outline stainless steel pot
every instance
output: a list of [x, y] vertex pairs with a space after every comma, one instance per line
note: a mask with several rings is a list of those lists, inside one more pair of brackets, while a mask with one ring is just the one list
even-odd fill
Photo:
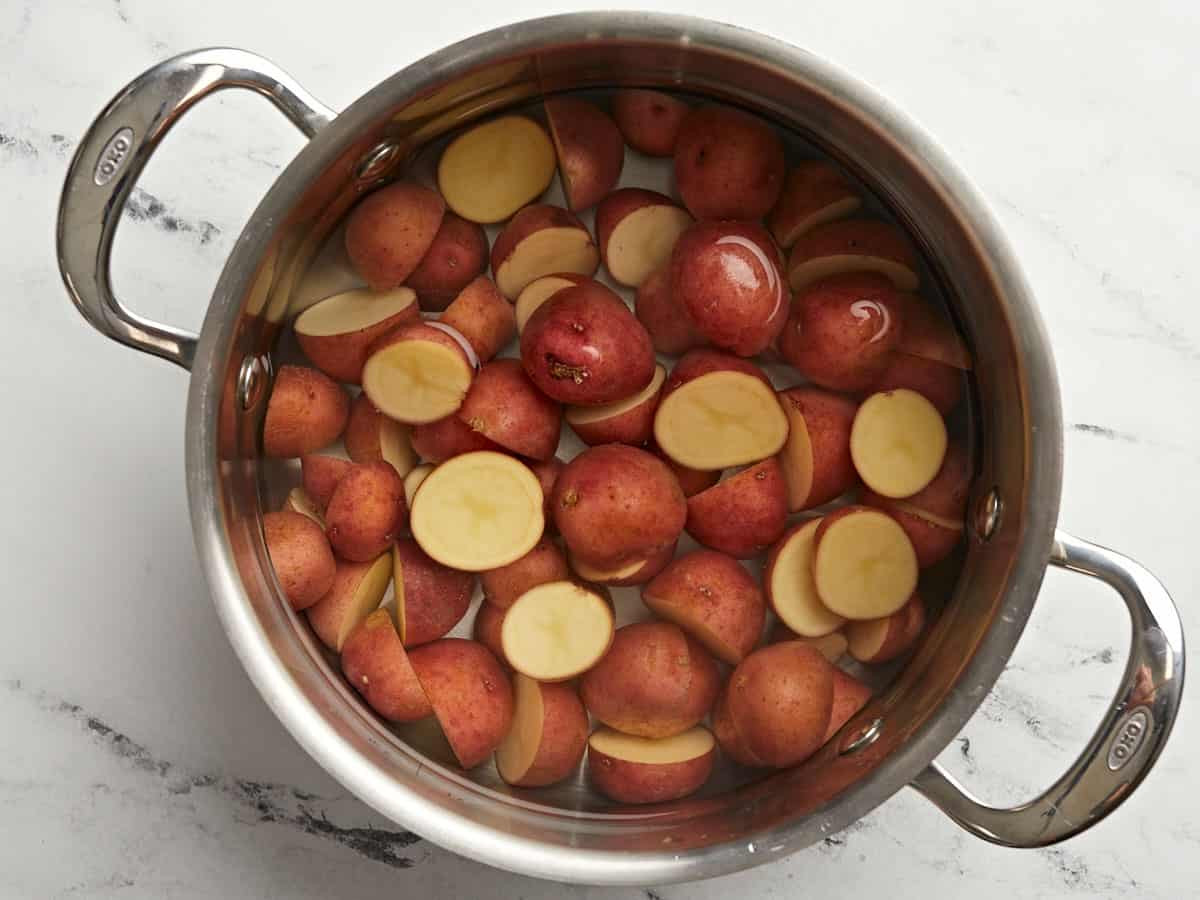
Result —
[[[809, 845], [861, 817], [909, 784], [970, 832], [997, 843], [1028, 848], [1063, 840], [1094, 825], [1126, 799], [1156, 761], [1177, 715], [1184, 675], [1183, 637], [1177, 612], [1160, 582], [1130, 559], [1056, 531], [1061, 482], [1062, 434], [1056, 375], [1045, 333], [1017, 264], [978, 194], [928, 137], [871, 91], [800, 49], [733, 27], [677, 16], [595, 13], [546, 18], [499, 29], [441, 50], [381, 83], [339, 115], [326, 108], [275, 66], [247, 52], [219, 48], [184, 54], [152, 68], [119, 93], [91, 127], [73, 160], [62, 198], [58, 229], [59, 262], [68, 291], [79, 310], [100, 332], [133, 347], [192, 370], [187, 419], [187, 482], [198, 549], [222, 622], [249, 675], [280, 719], [311, 755], [349, 789], [385, 815], [447, 848], [503, 868], [568, 882], [646, 884], [705, 877], [749, 867]], [[800, 767], [715, 796], [640, 810], [606, 810], [577, 782], [546, 794], [518, 795], [492, 779], [467, 776], [398, 738], [367, 711], [330, 666], [282, 600], [267, 561], [260, 528], [262, 476], [256, 445], [269, 382], [271, 345], [314, 252], [356, 196], [410, 160], [418, 147], [467, 121], [559, 90], [617, 85], [669, 86], [745, 106], [807, 137], [870, 184], [921, 244], [976, 357], [978, 471], [969, 520], [969, 550], [952, 600], [900, 677], [815, 758]], [[108, 279], [112, 238], [130, 190], [165, 132], [198, 100], [231, 86], [249, 89], [266, 97], [311, 139], [270, 190], [245, 228], [224, 268], [199, 336], [145, 320], [119, 303]], [[998, 809], [977, 801], [932, 761], [975, 711], [1005, 665], [1029, 615], [1048, 563], [1097, 577], [1116, 590], [1130, 612], [1133, 645], [1118, 693], [1080, 759], [1042, 796], [1017, 808]]]

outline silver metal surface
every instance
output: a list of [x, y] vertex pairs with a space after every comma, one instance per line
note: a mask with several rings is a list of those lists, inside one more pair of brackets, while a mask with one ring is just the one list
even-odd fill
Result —
[[81, 141], [70, 166], [60, 202], [57, 232], [57, 251], [60, 270], [69, 295], [85, 319], [106, 336], [190, 369], [198, 337], [186, 331], [145, 319], [127, 309], [114, 294], [109, 276], [112, 242], [126, 202], [144, 168], [163, 137], [193, 104], [218, 90], [235, 87], [252, 90], [268, 98], [309, 138], [336, 115], [270, 62], [249, 52], [227, 48], [217, 48], [182, 54], [153, 67], [121, 91], [100, 114]]
[[[212, 298], [196, 350], [187, 413], [187, 478], [193, 525], [202, 565], [228, 638], [265, 700], [304, 748], [345, 786], [389, 818], [456, 852], [511, 870], [571, 882], [644, 885], [706, 877], [761, 864], [820, 840], [855, 821], [922, 774], [967, 721], [1000, 674], [1022, 632], [1053, 549], [1061, 483], [1062, 424], [1051, 350], [1019, 268], [982, 199], [934, 143], [875, 93], [806, 52], [748, 31], [686, 17], [629, 13], [584, 13], [523, 22], [475, 37], [433, 54], [382, 82], [318, 132], [265, 196], [230, 255]], [[617, 85], [673, 88], [746, 107], [805, 137], [865, 182], [919, 243], [975, 356], [975, 483], [995, 487], [1005, 505], [988, 542], [970, 541], [952, 597], [901, 674], [844, 728], [855, 735], [878, 719], [888, 723], [850, 755], [828, 746], [803, 765], [737, 787], [650, 808], [630, 809], [600, 804], [582, 778], [540, 791], [517, 791], [453, 765], [436, 730], [405, 730], [403, 740], [363, 706], [277, 592], [261, 536], [264, 473], [257, 453], [263, 404], [244, 412], [237, 401], [242, 361], [271, 350], [313, 256], [359, 194], [358, 165], [380, 143], [395, 144], [401, 162], [470, 121], [563, 90]], [[115, 301], [79, 299], [80, 310], [103, 331], [149, 351], [183, 361], [186, 353], [107, 325]], [[95, 154], [121, 122], [92, 130]], [[107, 273], [86, 255], [73, 271]], [[1143, 746], [1137, 770], [1142, 775], [1152, 760]], [[118, 163], [118, 185], [131, 175]], [[83, 158], [89, 180], [95, 159]]]
[[1117, 693], [1096, 732], [1071, 767], [1042, 795], [1015, 808], [1003, 809], [981, 803], [935, 762], [913, 782], [913, 786], [964, 828], [989, 841], [1013, 847], [1045, 846], [1071, 837], [1098, 823], [1126, 800], [1151, 768], [1169, 737], [1180, 703], [1184, 680], [1184, 639], [1178, 614], [1163, 585], [1148, 571], [1129, 558], [1059, 531], [1050, 560], [1053, 565], [1101, 579], [1122, 598], [1130, 615], [1132, 634], [1130, 655]]

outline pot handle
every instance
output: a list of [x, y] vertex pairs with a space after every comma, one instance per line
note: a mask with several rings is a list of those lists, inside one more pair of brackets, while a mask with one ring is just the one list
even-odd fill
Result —
[[935, 762], [914, 779], [913, 786], [963, 828], [988, 841], [1011, 847], [1041, 847], [1064, 840], [1091, 828], [1127, 799], [1153, 766], [1165, 744], [1178, 713], [1184, 678], [1184, 641], [1179, 614], [1163, 585], [1140, 564], [1111, 550], [1078, 539], [1059, 530], [1052, 548], [1050, 564], [1101, 579], [1121, 596], [1129, 612], [1133, 631], [1130, 655], [1118, 692], [1096, 733], [1070, 769], [1044, 794], [1018, 807], [1003, 809], [981, 803]]
[[187, 369], [192, 365], [197, 335], [143, 318], [126, 308], [113, 293], [110, 276], [111, 245], [126, 202], [147, 162], [166, 133], [197, 101], [220, 90], [235, 87], [251, 90], [266, 97], [309, 138], [337, 115], [271, 62], [250, 52], [229, 48], [212, 48], [185, 53], [154, 66], [130, 83], [104, 108], [81, 141], [70, 166], [60, 200], [57, 228], [57, 252], [60, 271], [70, 297], [84, 318], [104, 335], [134, 348], [169, 360]]

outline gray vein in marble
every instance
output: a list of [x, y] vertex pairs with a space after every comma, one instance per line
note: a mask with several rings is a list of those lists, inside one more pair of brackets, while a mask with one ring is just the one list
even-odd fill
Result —
[[650, 889], [646, 889], [645, 893], [647, 900], [666, 900], [663, 896], [655, 891]]
[[[171, 762], [158, 758], [146, 747], [74, 703], [49, 697], [43, 692], [27, 688], [18, 680], [3, 682], [10, 691], [27, 696], [46, 712], [65, 715], [79, 723], [94, 741], [135, 769], [162, 780], [167, 793], [176, 796], [188, 794], [197, 789], [217, 790], [234, 799], [242, 810], [249, 813], [250, 824], [265, 823], [282, 825], [345, 847], [368, 859], [401, 869], [413, 866], [415, 862], [401, 851], [421, 840], [411, 832], [369, 827], [346, 827], [331, 822], [323, 810], [310, 808], [319, 797], [285, 785], [253, 781], [212, 774], [186, 772]], [[100, 885], [81, 885], [76, 889], [90, 893]], [[107, 786], [98, 784], [96, 790], [107, 790]]]
[[1048, 732], [1065, 730], [1056, 722], [1048, 722], [1042, 718], [1043, 709], [1036, 701], [1006, 684], [998, 684], [988, 696], [980, 708], [980, 714], [989, 721], [1003, 723], [1011, 722], [1014, 717], [1022, 723], [1026, 731], [1033, 737], [1061, 750], [1063, 746]]
[[1036, 851], [1058, 877], [1064, 887], [1071, 891], [1090, 897], [1108, 897], [1120, 895], [1136, 896], [1136, 893], [1126, 894], [1127, 889], [1136, 889], [1138, 885], [1137, 881], [1127, 876], [1124, 880], [1102, 873], [1093, 873], [1084, 858], [1061, 847], [1047, 847]]
[[1071, 423], [1066, 426], [1070, 431], [1110, 441], [1151, 447], [1185, 455], [1192, 459], [1200, 459], [1200, 456], [1193, 447], [1183, 446], [1165, 442], [1150, 440], [1133, 433], [1119, 430], [1104, 426], [1088, 423]]
[[212, 222], [202, 219], [189, 220], [180, 217], [170, 210], [163, 201], [147, 191], [135, 187], [128, 200], [124, 211], [125, 215], [134, 221], [148, 223], [164, 231], [198, 235], [200, 245], [207, 244], [221, 234], [221, 229]]
[[37, 146], [30, 140], [13, 135], [4, 131], [0, 131], [0, 150], [19, 157], [29, 159], [36, 159], [39, 154]]

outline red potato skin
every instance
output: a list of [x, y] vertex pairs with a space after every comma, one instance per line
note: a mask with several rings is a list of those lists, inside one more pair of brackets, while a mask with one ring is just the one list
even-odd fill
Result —
[[501, 635], [503, 623], [507, 611], [485, 601], [479, 607], [473, 625], [472, 632], [474, 639], [485, 646], [505, 668], [511, 668], [503, 649]]
[[576, 405], [600, 405], [629, 397], [644, 388], [653, 377], [656, 360], [649, 334], [619, 297], [601, 283], [589, 282], [562, 289], [531, 315], [521, 336], [521, 357], [526, 373], [544, 394], [561, 402]]
[[302, 514], [289, 511], [265, 513], [263, 519], [264, 536], [271, 562], [289, 604], [293, 610], [300, 611], [313, 606], [332, 588], [337, 564], [324, 533], [317, 524]]
[[467, 770], [487, 760], [508, 731], [512, 718], [514, 701], [511, 684], [507, 674], [490, 651], [479, 642], [450, 638], [445, 638], [414, 649], [409, 655], [411, 663], [460, 765]]
[[339, 482], [353, 468], [353, 463], [339, 457], [317, 454], [309, 454], [301, 457], [302, 486], [321, 511], [326, 510]]
[[544, 496], [544, 506], [543, 510], [546, 522], [547, 533], [556, 532], [553, 514], [553, 492], [559, 476], [565, 466], [564, 462], [556, 457], [538, 461], [528, 464], [538, 480]]
[[480, 578], [485, 597], [490, 604], [498, 609], [507, 610], [524, 593], [534, 587], [550, 582], [571, 579], [571, 573], [562, 551], [552, 542], [543, 538], [527, 554], [506, 566], [482, 572]]
[[664, 462], [676, 477], [685, 497], [689, 498], [706, 490], [719, 482], [722, 470], [706, 471], [692, 469], [681, 465], [663, 456]]
[[407, 524], [408, 513], [402, 479], [389, 463], [377, 461], [353, 465], [339, 481], [326, 509], [326, 532], [333, 549], [343, 558], [359, 562], [373, 560], [387, 549]]
[[625, 89], [616, 92], [613, 97], [613, 117], [626, 143], [636, 151], [652, 157], [669, 157], [673, 155], [680, 126], [689, 109], [688, 105], [679, 99], [657, 91], [641, 89]]
[[305, 610], [307, 620], [320, 641], [331, 650], [340, 652], [337, 641], [349, 604], [353, 602], [355, 591], [375, 561], [352, 562], [337, 558], [334, 582], [330, 589], [320, 601]]
[[474, 574], [451, 569], [431, 559], [414, 540], [406, 538], [395, 542], [393, 576], [398, 585], [403, 584], [403, 615], [404, 625], [402, 642], [407, 649], [444, 637], [461, 619], [469, 607], [475, 581]]
[[567, 464], [556, 481], [552, 499], [555, 523], [572, 553], [596, 568], [611, 569], [639, 558], [645, 558], [678, 539], [687, 517], [687, 503], [675, 478], [661, 460], [646, 451], [620, 444], [610, 444], [586, 450]]
[[836, 391], [859, 392], [869, 390], [887, 369], [893, 353], [901, 338], [903, 326], [897, 292], [887, 279], [878, 274], [864, 272], [837, 275], [814, 284], [794, 296], [791, 313], [779, 339], [779, 351], [786, 361], [817, 385]]
[[613, 231], [620, 222], [631, 213], [647, 207], [656, 206], [678, 207], [678, 204], [665, 194], [641, 188], [631, 187], [619, 189], [609, 194], [598, 204], [595, 215], [595, 226], [597, 242], [604, 265], [608, 265], [608, 246]]
[[703, 786], [711, 774], [715, 760], [715, 746], [701, 756], [680, 762], [663, 764], [649, 764], [615, 758], [589, 747], [588, 774], [595, 787], [613, 801], [626, 804], [642, 804], [666, 802], [688, 796]]
[[464, 219], [450, 211], [446, 211], [432, 244], [405, 283], [417, 293], [422, 310], [437, 311], [444, 309], [475, 277], [486, 271], [488, 263], [488, 243], [486, 234], [482, 226]]
[[931, 482], [924, 489], [904, 500], [911, 506], [943, 518], [958, 521], [964, 519], [970, 488], [970, 463], [964, 447], [958, 443], [951, 443], [948, 448], [942, 466]]
[[716, 657], [734, 666], [751, 652], [762, 634], [766, 606], [762, 590], [753, 576], [730, 556], [712, 550], [698, 550], [676, 559], [642, 589], [643, 600], [657, 614], [676, 623], [700, 642]]
[[417, 303], [412, 303], [401, 312], [351, 334], [316, 336], [304, 334], [297, 330], [293, 332], [301, 349], [313, 364], [335, 381], [357, 385], [361, 383], [362, 370], [374, 344], [385, 335], [406, 324], [419, 321], [420, 311]]
[[786, 165], [782, 143], [770, 127], [758, 118], [730, 107], [710, 105], [689, 110], [680, 125], [673, 154], [676, 181], [685, 205], [697, 219], [760, 219], [775, 205], [783, 186]]
[[[883, 642], [876, 652], [867, 657], [854, 657], [860, 662], [871, 665], [887, 663], [903, 655], [914, 645], [924, 629], [926, 618], [924, 603], [918, 594], [914, 593], [906, 605], [888, 617], [887, 631]], [[852, 637], [854, 628], [857, 623], [850, 623], [847, 628], [847, 634]], [[851, 651], [855, 646], [851, 643]]]
[[707, 490], [688, 498], [686, 530], [700, 543], [739, 559], [748, 559], [761, 553], [778, 540], [785, 529], [788, 512], [786, 487], [778, 460], [772, 457], [752, 466]]
[[553, 457], [559, 442], [562, 418], [562, 406], [538, 390], [525, 373], [519, 360], [506, 358], [491, 361], [481, 368], [456, 415], [472, 430], [508, 451], [536, 460], [543, 460]]
[[891, 355], [887, 366], [873, 388], [872, 392], [888, 391], [905, 388], [913, 390], [925, 397], [945, 418], [953, 411], [962, 398], [965, 380], [962, 372], [948, 365], [897, 351]]
[[413, 425], [411, 435], [411, 443], [417, 454], [426, 461], [437, 464], [462, 454], [475, 451], [488, 450], [503, 452], [503, 449], [483, 435], [473, 430], [454, 413], [446, 417], [427, 424]]
[[[767, 219], [767, 223], [780, 246], [788, 247], [801, 235], [796, 230], [800, 223], [833, 204], [849, 199], [858, 200], [852, 188], [840, 170], [824, 160], [807, 160], [797, 164], [787, 176], [779, 200]], [[848, 208], [842, 215], [849, 215], [853, 210]], [[855, 203], [855, 210], [861, 203]]]
[[589, 725], [586, 711], [572, 683], [541, 683], [539, 687], [543, 706], [543, 734], [533, 761], [526, 773], [514, 785], [521, 787], [537, 787], [550, 785], [562, 780], [575, 770], [587, 747], [588, 729]]
[[451, 349], [460, 355], [468, 367], [472, 367], [471, 361], [461, 343], [449, 334], [424, 322], [420, 322], [403, 326], [380, 339], [371, 349], [368, 359], [373, 355], [396, 344], [412, 340], [423, 340], [432, 342]]
[[387, 610], [380, 609], [372, 613], [354, 629], [344, 642], [341, 655], [342, 670], [349, 683], [360, 693], [375, 712], [390, 722], [414, 722], [432, 715], [433, 710], [421, 687]]
[[445, 211], [445, 204], [440, 194], [429, 188], [406, 182], [398, 182], [370, 193], [354, 207], [347, 220], [345, 243], [347, 254], [353, 266], [373, 290], [385, 290], [401, 285], [411, 275], [434, 241]]
[[[591, 583], [612, 587], [620, 587], [640, 585], [649, 581], [655, 577], [671, 563], [677, 548], [677, 543], [672, 543], [646, 558], [632, 574], [622, 577], [595, 577], [596, 573], [590, 572], [586, 575], [582, 572], [575, 572], [582, 578]], [[614, 571], [621, 571], [623, 567]]]
[[481, 363], [492, 359], [516, 334], [516, 321], [513, 307], [501, 294], [492, 280], [481, 274], [468, 283], [444, 311], [439, 319], [440, 323], [458, 331], [473, 348]]
[[859, 404], [853, 399], [810, 386], [789, 388], [779, 394], [782, 405], [799, 413], [806, 425], [813, 458], [812, 482], [807, 496], [800, 505], [790, 510], [794, 512], [823, 505], [852, 489], [859, 481], [849, 450], [850, 431]]
[[915, 273], [918, 269], [918, 260], [915, 250], [903, 233], [890, 223], [864, 219], [846, 219], [818, 226], [797, 239], [792, 247], [787, 266], [789, 274], [799, 262], [825, 256], [858, 255], [870, 255], [898, 262]]
[[891, 516], [905, 532], [914, 548], [919, 568], [923, 569], [933, 566], [950, 555], [962, 540], [964, 529], [961, 524], [955, 528], [947, 527], [921, 515], [919, 510], [912, 507], [909, 501], [900, 501], [885, 497], [865, 488], [859, 498], [859, 503], [879, 509]]
[[306, 367], [284, 365], [279, 368], [268, 403], [263, 430], [263, 453], [273, 458], [292, 458], [315, 452], [331, 444], [341, 436], [349, 416], [350, 399], [344, 389], [322, 372]]
[[744, 357], [756, 356], [772, 344], [783, 328], [788, 316], [788, 290], [782, 274], [782, 261], [770, 235], [762, 226], [753, 222], [702, 221], [693, 224], [681, 234], [671, 255], [670, 290], [673, 299], [685, 312], [693, 327], [714, 345]]
[[822, 743], [826, 743], [855, 715], [868, 703], [872, 695], [870, 687], [852, 676], [835, 667], [833, 673], [833, 690], [830, 721]]
[[637, 405], [615, 416], [591, 422], [571, 422], [568, 416], [568, 424], [583, 442], [592, 447], [608, 443], [623, 443], [635, 446], [644, 446], [652, 438], [654, 419], [663, 394], [661, 384], [659, 389]]
[[729, 712], [729, 700], [728, 683], [719, 694], [714, 704], [712, 715], [713, 732], [723, 754], [741, 765], [749, 767], [763, 767], [767, 765], [751, 751]]
[[382, 414], [378, 412], [365, 394], [359, 394], [352, 402], [348, 421], [343, 437], [343, 441], [347, 454], [352, 462], [367, 462], [382, 458], [379, 441], [380, 419]]
[[683, 310], [674, 300], [671, 292], [670, 265], [669, 261], [653, 273], [637, 288], [635, 296], [635, 315], [645, 328], [656, 352], [671, 355], [677, 355], [703, 344], [705, 339], [694, 327]]
[[624, 159], [624, 140], [616, 124], [610, 116], [594, 104], [577, 98], [560, 96], [547, 99], [544, 104], [554, 140], [565, 193], [571, 210], [582, 210], [593, 206], [612, 190], [620, 176]]
[[[512, 254], [520, 242], [530, 235], [545, 228], [575, 228], [589, 234], [586, 227], [574, 213], [561, 207], [543, 203], [534, 203], [523, 208], [513, 216], [496, 237], [492, 245], [490, 259], [493, 277], [497, 275], [500, 267]], [[575, 273], [582, 275], [594, 275], [594, 269], [592, 273]]]
[[711, 348], [704, 347], [691, 350], [678, 360], [665, 381], [662, 395], [663, 399], [688, 382], [707, 374], [719, 371], [733, 371], [749, 375], [761, 381], [765, 386], [773, 388], [768, 377], [755, 363], [732, 354]]

